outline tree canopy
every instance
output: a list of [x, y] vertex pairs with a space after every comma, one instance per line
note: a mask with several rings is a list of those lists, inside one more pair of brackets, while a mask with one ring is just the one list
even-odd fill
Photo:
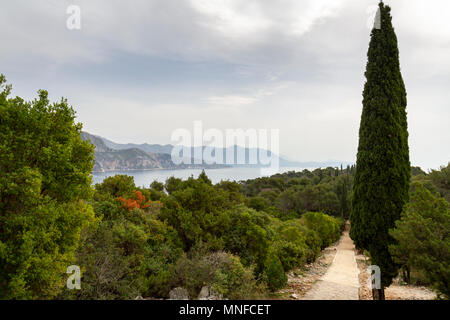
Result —
[[85, 201], [91, 197], [91, 173], [93, 165], [93, 148], [89, 143], [81, 141], [81, 124], [75, 123], [75, 113], [65, 99], [51, 105], [46, 91], [38, 91], [38, 98], [32, 101], [26, 101], [19, 97], [10, 98], [11, 87], [5, 84], [5, 77], [0, 75], [0, 260], [0, 298], [39, 299], [55, 297], [65, 282], [61, 275], [74, 260], [74, 256], [82, 228], [94, 220], [94, 214], [91, 206]]

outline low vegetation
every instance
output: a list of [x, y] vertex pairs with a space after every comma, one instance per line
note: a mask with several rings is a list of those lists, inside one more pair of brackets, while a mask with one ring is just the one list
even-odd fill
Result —
[[[94, 147], [81, 139], [81, 124], [75, 123], [75, 113], [65, 100], [51, 104], [46, 91], [40, 91], [38, 98], [31, 102], [9, 97], [11, 87], [6, 85], [4, 77], [0, 78], [0, 299], [132, 299], [138, 296], [168, 299], [170, 290], [177, 287], [184, 287], [194, 299], [205, 285], [218, 297], [233, 299], [262, 298], [286, 285], [288, 271], [316, 260], [321, 250], [337, 240], [349, 215], [355, 167], [307, 170], [240, 182], [223, 181], [214, 185], [205, 174], [184, 180], [172, 177], [163, 182], [152, 182], [149, 188], [138, 188], [130, 176], [120, 175], [107, 178], [100, 184], [91, 186]], [[397, 242], [389, 250], [408, 275], [408, 280], [432, 285], [447, 299], [449, 292], [449, 223], [450, 165], [428, 173], [413, 167], [411, 199], [392, 233]], [[81, 266], [81, 290], [69, 290], [65, 287], [67, 278], [66, 270], [69, 265]]]
[[263, 298], [268, 292], [278, 290], [286, 284], [286, 272], [314, 260], [323, 247], [338, 239], [343, 225], [343, 219], [332, 217], [323, 213], [310, 212], [299, 218], [281, 220], [272, 214], [246, 206], [249, 199], [241, 192], [242, 184], [226, 181], [213, 185], [203, 172], [199, 177], [185, 180], [170, 178], [164, 184], [154, 183], [147, 190], [134, 186], [132, 177], [119, 175], [107, 178], [100, 184], [96, 185], [92, 203], [97, 219], [101, 220], [96, 226], [85, 230], [84, 240], [78, 251], [76, 263], [83, 267], [82, 289], [76, 293], [64, 294], [63, 298], [94, 299], [125, 299], [140, 296], [167, 298], [171, 289], [181, 286], [187, 289], [191, 297], [196, 297], [205, 285], [220, 297], [231, 299]]

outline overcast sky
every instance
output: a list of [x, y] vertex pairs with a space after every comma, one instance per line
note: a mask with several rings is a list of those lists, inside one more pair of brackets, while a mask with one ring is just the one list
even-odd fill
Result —
[[[370, 31], [368, 25], [378, 0], [120, 0], [32, 0], [2, 0], [0, 6], [0, 70], [13, 86], [13, 94], [30, 99], [35, 97], [37, 89], [46, 89], [54, 101], [66, 96], [75, 110], [86, 131], [120, 142], [171, 143], [171, 133], [178, 128], [192, 129], [194, 120], [202, 120], [204, 128], [231, 129], [235, 128], [280, 129], [280, 152], [292, 159], [325, 161], [330, 159], [355, 162], [357, 148], [365, 65]], [[412, 164], [428, 169], [446, 165], [450, 157], [450, 0], [391, 0], [384, 2], [392, 7], [393, 23], [398, 36], [402, 71], [408, 94], [408, 115]], [[78, 5], [81, 10], [81, 30], [69, 30], [66, 26], [68, 5]]]

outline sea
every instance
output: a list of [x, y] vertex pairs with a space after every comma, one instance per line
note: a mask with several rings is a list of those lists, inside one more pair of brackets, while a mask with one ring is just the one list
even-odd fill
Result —
[[[170, 177], [180, 178], [184, 180], [192, 176], [196, 178], [202, 171], [202, 169], [186, 169], [168, 170], [163, 169], [159, 170], [140, 170], [120, 171], [98, 172], [93, 173], [93, 184], [100, 183], [107, 177], [119, 174], [133, 176], [136, 186], [143, 187], [147, 187], [154, 181], [164, 182]], [[253, 179], [270, 175], [276, 173], [276, 172], [269, 173], [261, 168], [247, 167], [231, 167], [229, 168], [205, 169], [205, 172], [211, 181], [215, 184], [223, 180], [234, 181], [240, 182], [238, 181]], [[302, 171], [305, 169], [311, 170], [315, 168], [287, 167], [282, 167], [277, 170], [278, 173], [283, 173], [291, 171]]]

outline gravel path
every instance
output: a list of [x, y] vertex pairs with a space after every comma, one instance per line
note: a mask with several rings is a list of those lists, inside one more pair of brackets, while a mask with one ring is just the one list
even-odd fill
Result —
[[302, 298], [302, 300], [359, 300], [359, 270], [356, 261], [353, 241], [349, 238], [348, 225], [337, 247], [337, 252], [331, 265], [325, 274]]

